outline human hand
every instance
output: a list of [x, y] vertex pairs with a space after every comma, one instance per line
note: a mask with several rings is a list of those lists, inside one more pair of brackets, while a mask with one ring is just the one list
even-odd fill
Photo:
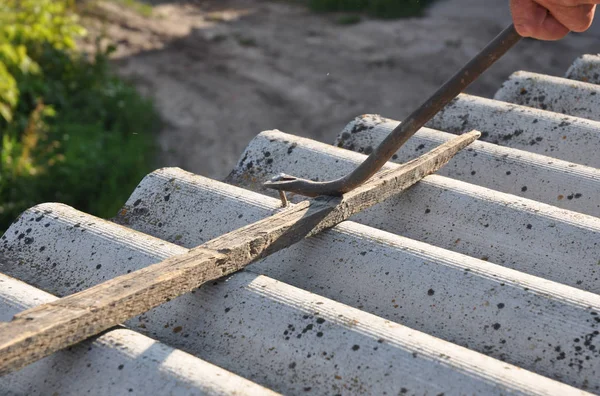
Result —
[[586, 30], [591, 26], [594, 16], [596, 4], [600, 4], [600, 0], [510, 0], [510, 5], [514, 23], [516, 29], [519, 34], [524, 37], [530, 37], [543, 40], [558, 40], [564, 37], [571, 31], [578, 32], [582, 32]]

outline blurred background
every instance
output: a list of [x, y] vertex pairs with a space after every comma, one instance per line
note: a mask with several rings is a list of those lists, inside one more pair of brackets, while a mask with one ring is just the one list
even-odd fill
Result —
[[[212, 178], [223, 179], [233, 167], [247, 143], [262, 130], [276, 129], [332, 144], [338, 132], [356, 116], [369, 112], [401, 120], [510, 22], [508, 0], [198, 0], [183, 1], [133, 0], [3, 0], [0, 4], [0, 233], [24, 210], [40, 202], [59, 201], [104, 218], [113, 217], [143, 176], [161, 166], [176, 166]], [[469, 93], [491, 97], [510, 73], [521, 69], [560, 76], [579, 54], [598, 52], [599, 21], [588, 31], [553, 43], [525, 40], [468, 89]]]

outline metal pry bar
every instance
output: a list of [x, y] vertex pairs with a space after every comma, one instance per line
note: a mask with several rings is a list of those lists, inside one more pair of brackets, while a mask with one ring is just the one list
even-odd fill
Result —
[[351, 191], [362, 184], [379, 171], [382, 167], [402, 145], [452, 100], [509, 50], [520, 41], [521, 37], [512, 23], [494, 39], [479, 53], [441, 87], [424, 103], [410, 115], [383, 140], [377, 148], [370, 154], [368, 158], [351, 173], [341, 178], [326, 182], [316, 182], [287, 175], [280, 175], [265, 183], [265, 187], [281, 191], [286, 191], [310, 197], [314, 197], [322, 195], [340, 196]]

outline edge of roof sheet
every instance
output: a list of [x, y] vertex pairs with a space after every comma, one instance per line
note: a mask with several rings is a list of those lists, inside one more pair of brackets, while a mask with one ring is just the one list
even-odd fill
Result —
[[600, 54], [597, 55], [587, 54], [576, 59], [565, 75], [567, 78], [581, 81], [596, 84], [600, 84]]
[[502, 146], [514, 148], [542, 155], [548, 155], [554, 158], [594, 167], [600, 167], [600, 159], [597, 154], [596, 145], [600, 135], [600, 122], [566, 115], [534, 108], [465, 94], [461, 94], [433, 118], [427, 125], [432, 128], [453, 133], [463, 133], [475, 129], [483, 133], [480, 140]]
[[[0, 394], [81, 394], [100, 391], [105, 394], [154, 394], [159, 388], [161, 393], [176, 394], [205, 394], [276, 395], [272, 391], [182, 351], [170, 347], [136, 332], [126, 329], [114, 329], [36, 362], [18, 371], [0, 378]], [[8, 321], [17, 313], [44, 303], [54, 302], [57, 298], [32, 286], [0, 273], [0, 321]]]
[[517, 71], [510, 76], [496, 93], [493, 99], [570, 115], [600, 121], [600, 86], [589, 83], [541, 74], [523, 71]]

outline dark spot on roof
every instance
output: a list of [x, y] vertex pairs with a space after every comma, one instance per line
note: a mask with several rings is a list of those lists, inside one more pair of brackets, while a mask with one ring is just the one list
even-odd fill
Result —
[[143, 200], [139, 199], [135, 201], [133, 205], [135, 207], [137, 207], [142, 201]]
[[288, 149], [287, 152], [287, 154], [291, 154], [296, 147], [297, 147], [297, 143], [292, 143]]
[[315, 335], [318, 337], [322, 337], [323, 336], [323, 332], [319, 332]]
[[499, 309], [503, 309], [505, 306], [505, 304], [504, 303], [501, 303], [497, 304], [497, 306]]
[[167, 194], [169, 195], [164, 196], [164, 201], [168, 201], [167, 202], [170, 200], [170, 194]]
[[121, 364], [118, 366], [118, 370], [121, 370], [125, 367], [123, 366], [125, 365]]
[[325, 321], [326, 320], [322, 318], [318, 318], [317, 321], [318, 324], [323, 324]]
[[296, 366], [296, 362], [293, 362], [288, 365], [288, 366], [290, 369], [294, 369]]
[[526, 228], [528, 229], [532, 229], [532, 225], [531, 224], [527, 224]]
[[353, 344], [352, 350], [354, 351], [358, 351], [360, 348], [360, 346], [355, 344], [354, 346]]
[[521, 189], [522, 192], [526, 192], [528, 188], [526, 187], [528, 186], [523, 186]]
[[30, 237], [26, 237], [24, 240], [24, 243], [27, 245], [32, 244], [34, 242], [34, 238]]
[[429, 289], [427, 293], [429, 297], [430, 296], [432, 296], [436, 293], [435, 292], [433, 289]]
[[101, 264], [97, 264], [99, 265], [96, 265], [96, 269], [98, 270], [102, 267]]
[[493, 330], [499, 330], [501, 326], [499, 323], [495, 323], [492, 327], [495, 329]]
[[361, 123], [356, 123], [358, 124], [355, 124], [351, 131], [351, 133], [358, 133], [368, 129], [369, 128], [365, 125]]

